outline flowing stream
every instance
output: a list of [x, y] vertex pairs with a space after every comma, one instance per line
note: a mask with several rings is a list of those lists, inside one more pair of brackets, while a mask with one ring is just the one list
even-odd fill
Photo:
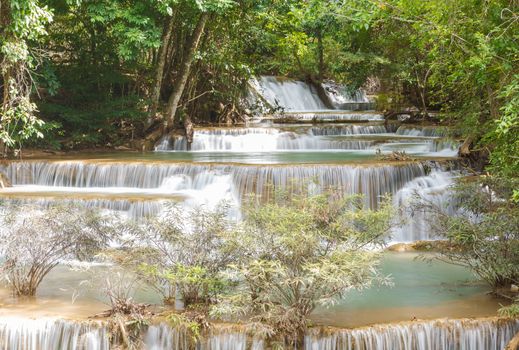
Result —
[[[304, 350], [434, 350], [438, 349], [479, 350], [501, 350], [519, 329], [519, 321], [491, 319], [468, 320], [449, 320], [425, 321], [368, 327], [359, 329], [311, 329], [305, 337]], [[116, 349], [121, 340], [111, 338], [109, 328], [102, 322], [81, 322], [56, 319], [42, 319], [36, 320], [12, 318], [0, 318], [0, 349], [7, 350], [37, 349], [54, 350], [69, 349], [102, 350]], [[268, 348], [263, 340], [249, 336], [244, 328], [237, 326], [216, 325], [195, 346], [201, 350], [262, 350]], [[172, 328], [166, 324], [156, 324], [143, 331], [140, 348], [151, 350], [189, 349], [192, 341], [185, 329]]]
[[[260, 122], [242, 127], [195, 128], [192, 144], [181, 134], [167, 135], [157, 144], [155, 153], [115, 153], [81, 154], [14, 161], [0, 165], [0, 169], [14, 186], [0, 189], [0, 197], [7, 203], [30, 203], [45, 206], [58, 202], [66, 202], [113, 211], [136, 219], [159, 214], [166, 203], [172, 201], [191, 209], [201, 206], [213, 207], [222, 201], [229, 203], [233, 217], [239, 220], [242, 203], [253, 195], [261, 201], [269, 200], [277, 190], [317, 193], [331, 188], [345, 194], [363, 194], [366, 208], [376, 208], [385, 195], [390, 195], [398, 214], [394, 221], [398, 223], [387, 242], [409, 242], [442, 238], [432, 233], [428, 212], [411, 209], [415, 200], [421, 199], [437, 205], [451, 215], [457, 211], [451, 202], [450, 185], [463, 173], [455, 171], [458, 143], [450, 138], [448, 129], [431, 125], [402, 125], [398, 123], [383, 123], [381, 114], [367, 110], [373, 105], [362, 91], [348, 91], [327, 82], [320, 88], [304, 82], [263, 76], [252, 83], [257, 93], [272, 106], [279, 107], [284, 111], [282, 117], [292, 121], [285, 125], [275, 118], [266, 117]], [[468, 272], [442, 271], [432, 287], [429, 282], [437, 270], [429, 270], [410, 259], [391, 258], [385, 262], [386, 273], [393, 274], [402, 288], [380, 294], [372, 289], [363, 296], [352, 294], [352, 309], [340, 304], [330, 311], [318, 310], [314, 316], [316, 321], [341, 327], [411, 319], [412, 315], [482, 316], [494, 313], [498, 305], [487, 302], [481, 287], [456, 288], [454, 280], [467, 278]], [[305, 338], [305, 350], [474, 349], [501, 349], [519, 328], [519, 322], [493, 319], [471, 320], [448, 320], [420, 321], [352, 329], [312, 329]], [[107, 326], [102, 322], [69, 321], [61, 319], [0, 315], [0, 349], [112, 349], [119, 340], [110, 338]], [[198, 344], [197, 349], [267, 349], [262, 339], [251, 338], [242, 328], [218, 326]], [[187, 349], [189, 340], [185, 333], [163, 324], [150, 326], [142, 335], [143, 349]], [[50, 278], [51, 284], [65, 284], [79, 277], [64, 273]], [[431, 290], [446, 282], [454, 292], [441, 291], [431, 297]], [[392, 152], [405, 152], [409, 160], [389, 161]], [[427, 305], [427, 300], [434, 301], [433, 306], [420, 311], [416, 305]], [[476, 313], [477, 306], [487, 305]]]

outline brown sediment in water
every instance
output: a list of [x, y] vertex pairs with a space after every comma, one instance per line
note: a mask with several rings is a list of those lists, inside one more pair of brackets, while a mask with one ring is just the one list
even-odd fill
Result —
[[[446, 323], [450, 321], [458, 321], [468, 326], [472, 325], [479, 322], [483, 323], [485, 322], [501, 324], [505, 324], [516, 319], [512, 318], [509, 318], [497, 316], [482, 316], [478, 317], [462, 316], [460, 317], [445, 317], [417, 319], [382, 323], [377, 323], [366, 325], [349, 327], [322, 325], [312, 325], [311, 329], [323, 335], [329, 335], [344, 330], [353, 330], [358, 331], [376, 329], [383, 329], [396, 326], [410, 327], [416, 324], [433, 323], [440, 323], [438, 324]], [[514, 348], [513, 350], [518, 350]]]
[[425, 241], [421, 241], [417, 241], [405, 243], [397, 243], [389, 246], [384, 250], [392, 252], [437, 252], [447, 250], [453, 250], [457, 248], [446, 240], [433, 240]]
[[24, 317], [36, 319], [37, 318], [56, 317], [71, 320], [86, 320], [93, 315], [107, 309], [107, 305], [99, 301], [91, 300], [78, 300], [74, 301], [72, 295], [69, 300], [62, 298], [30, 297], [14, 297], [10, 291], [2, 288], [0, 291], [0, 314], [4, 317]]
[[[352, 328], [365, 327], [378, 324], [395, 323], [401, 324], [417, 320], [428, 320], [444, 318], [470, 318], [493, 317], [504, 301], [487, 295], [478, 295], [460, 300], [446, 302], [436, 306], [413, 307], [377, 308], [369, 309], [363, 308], [338, 311], [312, 315], [311, 319], [316, 326], [325, 326], [345, 328]], [[74, 320], [86, 320], [108, 309], [109, 305], [97, 300], [79, 298], [75, 300], [58, 297], [15, 298], [5, 289], [0, 289], [0, 315], [5, 316], [34, 318], [53, 317]], [[159, 305], [156, 309], [158, 313], [166, 309]], [[235, 324], [218, 322], [218, 324]]]
[[497, 315], [497, 310], [507, 301], [503, 299], [498, 299], [486, 294], [482, 294], [470, 297], [459, 300], [445, 302], [438, 305], [428, 306], [389, 307], [368, 309], [364, 308], [341, 310], [341, 311], [318, 314], [317, 313], [312, 316], [312, 320], [316, 325], [353, 328], [362, 327], [366, 327], [377, 324], [410, 322], [414, 320], [428, 320], [446, 318], [470, 318], [493, 317]]

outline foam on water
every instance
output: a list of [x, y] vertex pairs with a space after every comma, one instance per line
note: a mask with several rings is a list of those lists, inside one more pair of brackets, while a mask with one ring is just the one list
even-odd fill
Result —
[[215, 165], [206, 165], [183, 163], [116, 162], [112, 163], [80, 161], [30, 161], [28, 162], [13, 162], [3, 169], [14, 185], [35, 185], [57, 188], [80, 188], [87, 192], [93, 188], [97, 191], [104, 189], [111, 191], [118, 187], [123, 193], [127, 187], [134, 191], [145, 191], [177, 194], [193, 198], [200, 203], [211, 203], [216, 200], [245, 198], [249, 194], [268, 197], [273, 191], [287, 189], [299, 191], [311, 185], [321, 191], [328, 188], [341, 189], [344, 194], [363, 194], [367, 207], [376, 207], [383, 195], [396, 193], [402, 186], [416, 177], [425, 175], [424, 167], [419, 163], [411, 163], [399, 165], [356, 166], [352, 165], [289, 165], [267, 166]]
[[[383, 152], [404, 151], [410, 154], [414, 154], [430, 156], [455, 157], [457, 153], [458, 143], [448, 139], [422, 135], [417, 133], [390, 133], [384, 125], [330, 125], [307, 127], [303, 125], [290, 127], [239, 128], [219, 129], [199, 129], [195, 130], [192, 144], [188, 147], [187, 139], [182, 136], [166, 136], [156, 144], [155, 150], [160, 152], [173, 151], [189, 151], [202, 153], [213, 152], [257, 153], [290, 151], [296, 152], [313, 151], [336, 151], [371, 150], [374, 155], [376, 149]], [[434, 134], [432, 131], [426, 134]]]
[[262, 95], [265, 100], [267, 100], [272, 107], [280, 107], [288, 111], [306, 111], [327, 110], [326, 106], [319, 97], [315, 88], [306, 82], [288, 79], [279, 79], [273, 76], [263, 76], [258, 79], [253, 79], [251, 83], [258, 93]]
[[[465, 320], [444, 320], [422, 321], [390, 325], [380, 325], [356, 329], [310, 329], [305, 338], [304, 350], [392, 350], [396, 349], [407, 350], [502, 350], [519, 329], [519, 320], [479, 319], [467, 319]], [[41, 319], [37, 320], [10, 318], [0, 318], [0, 349], [11, 350], [65, 350], [69, 349], [102, 350], [116, 349], [119, 345], [116, 340], [109, 342], [108, 327], [100, 322], [79, 322], [54, 319]], [[243, 327], [235, 326], [216, 326], [196, 344], [196, 348], [202, 350], [259, 350], [266, 349], [265, 343], [260, 339], [249, 336]], [[142, 336], [145, 350], [187, 350], [193, 348], [192, 339], [184, 329], [180, 330], [170, 327], [164, 324], [150, 326]]]
[[430, 175], [419, 177], [414, 179], [406, 184], [394, 195], [393, 200], [395, 207], [399, 209], [399, 226], [394, 230], [392, 240], [396, 242], [410, 242], [418, 240], [428, 240], [441, 239], [431, 228], [431, 216], [427, 209], [422, 208], [416, 209], [417, 203], [425, 203], [429, 205], [433, 205], [451, 215], [455, 215], [456, 209], [452, 202], [449, 187], [453, 185], [453, 174], [449, 172], [439, 171], [433, 171]]
[[39, 318], [41, 319], [30, 319], [10, 317], [0, 317], [0, 349], [7, 350], [67, 350], [72, 349], [95, 350], [106, 350], [111, 349], [107, 329], [101, 322], [78, 322], [55, 319]]
[[[304, 341], [305, 350], [448, 350], [454, 349], [463, 350], [502, 350], [519, 329], [519, 321], [490, 319], [474, 320], [448, 320], [420, 321], [391, 325], [381, 325], [357, 329], [311, 329], [307, 334]], [[199, 343], [198, 348], [216, 350], [243, 350], [250, 349], [259, 350], [266, 349], [264, 342], [256, 338], [247, 335], [242, 327], [214, 327], [208, 338]], [[170, 344], [178, 344], [180, 337], [177, 330], [162, 325], [151, 327], [149, 332], [153, 332], [153, 337], [149, 336], [146, 341], [147, 346], [155, 350], [166, 350]]]
[[[251, 80], [250, 84], [255, 93], [259, 94], [272, 108], [279, 108], [289, 112], [319, 111], [334, 110], [363, 110], [370, 109], [374, 106], [362, 90], [351, 91], [344, 86], [328, 82], [321, 84], [321, 97], [316, 86], [309, 83], [287, 78], [271, 76], [263, 76]], [[324, 103], [323, 99], [328, 100]]]

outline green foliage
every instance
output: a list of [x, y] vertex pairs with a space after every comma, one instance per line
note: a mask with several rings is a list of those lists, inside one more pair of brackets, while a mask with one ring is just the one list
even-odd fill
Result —
[[369, 2], [358, 1], [347, 3], [324, 0], [313, 0], [311, 1], [298, 1], [274, 2], [260, 6], [256, 10], [257, 19], [249, 29], [248, 37], [252, 39], [246, 49], [251, 56], [251, 65], [256, 72], [291, 76], [320, 80], [326, 78], [332, 78], [338, 81], [348, 83], [354, 88], [363, 84], [372, 70], [381, 63], [382, 58], [375, 54], [373, 48], [369, 47], [370, 37], [369, 31], [373, 15], [374, 5]]
[[272, 337], [284, 337], [287, 342], [299, 343], [309, 322], [309, 315], [318, 306], [331, 306], [349, 290], [366, 288], [375, 282], [387, 283], [386, 279], [378, 273], [379, 254], [366, 250], [366, 248], [380, 245], [390, 229], [391, 206], [389, 201], [384, 202], [378, 211], [362, 209], [362, 202], [359, 197], [340, 199], [331, 194], [315, 196], [295, 196], [287, 199], [281, 204], [270, 203], [257, 207], [251, 207], [247, 210], [245, 223], [241, 229], [229, 232], [228, 242], [238, 253], [239, 260], [225, 273], [236, 283], [236, 287], [221, 295], [220, 301], [211, 312], [215, 316], [231, 315], [249, 318], [252, 323], [264, 325], [266, 334]]
[[191, 343], [196, 344], [200, 339], [201, 333], [201, 329], [200, 324], [190, 319], [183, 314], [179, 314], [171, 313], [166, 318], [172, 327], [176, 329], [186, 329], [191, 339]]
[[500, 317], [515, 318], [519, 317], [519, 300], [516, 300], [516, 302], [510, 305], [505, 307], [501, 307], [498, 312]]
[[439, 208], [432, 208], [436, 215], [433, 220], [433, 226], [449, 240], [450, 245], [441, 253], [440, 258], [469, 268], [478, 276], [494, 288], [506, 287], [513, 283], [517, 284], [519, 280], [519, 206], [512, 201], [514, 193], [512, 189], [517, 188], [517, 180], [508, 180], [504, 178], [487, 177], [478, 181], [462, 182], [455, 188], [455, 198], [460, 208], [459, 215], [453, 216], [442, 214]]
[[69, 2], [64, 0], [53, 0], [48, 3], [55, 11], [55, 21], [49, 29], [50, 34], [46, 43], [46, 47], [53, 57], [61, 57], [44, 63], [39, 71], [44, 89], [43, 100], [38, 104], [45, 119], [59, 123], [61, 127], [61, 132], [53, 136], [68, 148], [74, 148], [117, 145], [123, 144], [140, 135], [144, 127], [145, 119], [144, 115], [146, 76], [150, 67], [152, 50], [156, 50], [160, 44], [160, 26], [158, 22], [162, 17], [160, 5], [154, 2], [123, 2], [115, 0]]
[[382, 82], [392, 90], [406, 95], [408, 101], [424, 111], [427, 107], [442, 108], [446, 113], [446, 119], [457, 124], [465, 136], [479, 142], [478, 147], [490, 150], [491, 171], [510, 177], [517, 173], [518, 132], [514, 132], [517, 120], [517, 59], [519, 52], [517, 44], [517, 34], [519, 30], [517, 7], [508, 1], [479, 2], [474, 0], [425, 2], [416, 0], [406, 1], [392, 0], [382, 2], [376, 27], [379, 32], [374, 42], [389, 62], [377, 76], [393, 84]]
[[149, 243], [149, 249], [136, 249], [125, 264], [134, 270], [145, 281], [152, 286], [164, 296], [166, 302], [174, 302], [177, 292], [186, 307], [196, 304], [209, 304], [215, 301], [215, 296], [226, 287], [226, 282], [219, 274], [230, 263], [234, 261], [234, 254], [227, 249], [227, 243], [224, 239], [224, 235], [231, 227], [226, 217], [228, 208], [223, 205], [214, 210], [199, 208], [186, 212], [181, 208], [172, 204], [161, 217], [147, 219], [143, 222], [132, 225], [131, 232], [140, 239]]
[[[518, 174], [518, 73], [517, 69], [519, 16], [509, 1], [446, 0], [434, 1], [406, 0], [280, 1], [186, 0], [132, 1], [106, 0], [84, 1], [54, 0], [10, 1], [9, 11], [3, 11], [1, 47], [4, 94], [8, 95], [2, 114], [5, 127], [0, 132], [0, 136], [9, 147], [15, 147], [31, 138], [45, 136], [73, 148], [127, 144], [129, 140], [143, 136], [150, 122], [146, 118], [160, 50], [166, 48], [158, 110], [162, 111], [182, 65], [184, 50], [201, 13], [211, 13], [195, 57], [180, 103], [180, 113], [196, 122], [214, 121], [214, 115], [239, 104], [249, 78], [253, 75], [266, 74], [286, 75], [313, 81], [332, 79], [356, 88], [364, 85], [368, 77], [380, 82], [379, 109], [397, 109], [413, 104], [425, 113], [430, 109], [443, 109], [442, 119], [457, 125], [464, 135], [476, 141], [476, 148], [490, 150], [491, 172], [505, 176]], [[39, 108], [43, 120], [60, 124], [61, 130], [41, 133], [43, 125], [35, 116]], [[164, 42], [168, 20], [173, 23], [169, 42]], [[37, 107], [28, 96], [32, 93], [41, 97]], [[34, 75], [37, 90], [28, 79]]]
[[519, 74], [516, 74], [513, 78], [512, 82], [506, 87], [500, 96], [505, 102], [501, 109], [501, 114], [496, 123], [497, 125], [486, 135], [486, 141], [495, 146], [491, 155], [491, 168], [494, 173], [510, 177], [517, 177], [519, 173]]
[[2, 208], [0, 242], [0, 249], [3, 259], [0, 268], [2, 275], [12, 289], [14, 295], [34, 296], [38, 287], [47, 274], [62, 261], [68, 259], [90, 259], [108, 244], [109, 240], [115, 238], [109, 220], [93, 210], [85, 210], [69, 206], [52, 206], [46, 209], [26, 205], [24, 206], [12, 206]]
[[14, 0], [2, 3], [2, 13], [0, 17], [0, 62], [1, 86], [3, 91], [2, 102], [0, 110], [1, 121], [0, 126], [0, 139], [5, 149], [21, 149], [22, 144], [27, 140], [33, 137], [41, 137], [44, 135], [39, 131], [44, 122], [35, 116], [37, 109], [30, 97], [33, 81], [31, 74], [38, 62], [38, 55], [29, 44], [39, 41], [46, 34], [45, 25], [52, 20], [52, 15], [46, 6], [41, 6], [37, 0], [21, 1]]

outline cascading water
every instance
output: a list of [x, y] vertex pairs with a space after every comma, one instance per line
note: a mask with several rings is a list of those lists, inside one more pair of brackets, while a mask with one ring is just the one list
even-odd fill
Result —
[[316, 88], [307, 83], [300, 81], [288, 79], [277, 78], [273, 76], [263, 76], [258, 79], [252, 79], [251, 84], [254, 88], [263, 98], [269, 102], [270, 106], [282, 108], [287, 111], [311, 111], [324, 110], [328, 109], [319, 97]]
[[[271, 76], [263, 76], [257, 79], [252, 79], [250, 83], [253, 89], [274, 108], [280, 108], [287, 112], [324, 111], [332, 109], [339, 110], [363, 110], [372, 109], [373, 105], [362, 90], [349, 91], [346, 87], [330, 82], [326, 82], [321, 85], [322, 93], [327, 96], [320, 97], [316, 87], [306, 82], [286, 78], [282, 78]], [[322, 98], [327, 99], [327, 103], [323, 102]]]
[[[361, 140], [334, 140], [317, 137], [312, 133], [301, 134], [299, 133], [270, 128], [247, 128], [245, 129], [213, 130], [195, 130], [192, 144], [190, 149], [191, 151], [206, 152], [225, 151], [232, 152], [264, 152], [284, 150], [315, 150], [338, 149], [351, 149], [355, 150], [366, 149], [373, 145], [373, 141]], [[182, 136], [177, 136], [173, 137], [167, 136], [158, 143], [155, 149], [157, 151], [186, 151], [188, 147], [186, 138]]]
[[[15, 180], [9, 191], [13, 197], [12, 202], [29, 201], [49, 205], [59, 199], [76, 204], [122, 211], [131, 217], [136, 218], [159, 213], [162, 209], [162, 203], [166, 200], [179, 202], [188, 207], [206, 206], [212, 208], [225, 199], [229, 204], [234, 217], [238, 213], [238, 197], [231, 174], [223, 169], [204, 166], [150, 164], [146, 163], [87, 163], [75, 161], [71, 162], [27, 162], [13, 163], [4, 171]], [[32, 200], [26, 196], [28, 192], [33, 197], [46, 197]], [[94, 195], [98, 197], [94, 199], [81, 198]]]
[[348, 89], [344, 86], [342, 86], [331, 81], [327, 81], [321, 84], [326, 94], [328, 99], [334, 107], [335, 109], [350, 110], [357, 110], [361, 109], [364, 110], [373, 108], [373, 105], [363, 90], [360, 89], [352, 91]]
[[[451, 140], [437, 137], [416, 135], [415, 129], [410, 129], [410, 134], [388, 132], [388, 129], [394, 130], [392, 126], [376, 125], [349, 125], [331, 125], [307, 127], [303, 126], [282, 127], [244, 128], [212, 129], [195, 129], [193, 140], [190, 150], [194, 152], [228, 152], [255, 153], [279, 151], [319, 151], [332, 150], [336, 151], [355, 150], [380, 150], [385, 152], [398, 151], [405, 151], [411, 154], [436, 155], [443, 157], [452, 157], [457, 155], [458, 143]], [[188, 151], [188, 144], [186, 138], [182, 136], [171, 136], [167, 135], [155, 147], [155, 151]], [[427, 134], [433, 134], [429, 130]]]
[[159, 214], [163, 209], [163, 201], [159, 200], [145, 200], [101, 199], [83, 199], [79, 198], [69, 199], [60, 199], [55, 197], [43, 198], [36, 190], [37, 196], [33, 198], [29, 197], [23, 198], [12, 198], [6, 199], [6, 202], [15, 205], [29, 204], [39, 206], [46, 208], [56, 204], [57, 200], [64, 204], [76, 205], [88, 208], [99, 208], [117, 212], [122, 212], [132, 219], [137, 219], [145, 217], [150, 217]]
[[376, 121], [380, 121], [384, 120], [383, 115], [379, 113], [369, 113], [347, 112], [332, 111], [314, 112], [294, 112], [290, 111], [282, 115], [284, 119], [305, 122], [315, 121], [324, 122], [345, 122], [350, 121], [355, 122]]
[[143, 340], [146, 350], [179, 349], [189, 349], [190, 347], [191, 338], [188, 336], [187, 332], [174, 329], [169, 326], [164, 324], [150, 326], [146, 333]]
[[[371, 102], [361, 91], [351, 92], [332, 84], [324, 84], [322, 89], [303, 82], [264, 76], [254, 83], [257, 91], [273, 107], [281, 107], [285, 120], [266, 120], [267, 127], [195, 129], [193, 142], [189, 146], [183, 136], [164, 137], [156, 147], [157, 153], [158, 162], [136, 160], [137, 156], [121, 161], [84, 160], [66, 161], [16, 161], [0, 166], [13, 186], [1, 190], [6, 201], [18, 203], [30, 202], [42, 206], [48, 206], [58, 201], [122, 212], [134, 218], [160, 214], [166, 201], [174, 201], [187, 208], [196, 208], [201, 205], [211, 208], [224, 200], [231, 204], [231, 217], [239, 219], [241, 203], [251, 194], [268, 200], [276, 190], [319, 192], [328, 189], [337, 189], [344, 194], [363, 194], [366, 207], [376, 208], [385, 194], [392, 194], [395, 207], [399, 208], [401, 226], [393, 231], [391, 241], [404, 242], [439, 238], [431, 234], [427, 212], [410, 210], [414, 198], [425, 200], [453, 215], [454, 209], [449, 202], [449, 188], [456, 173], [442, 170], [438, 163], [422, 164], [417, 162], [385, 163], [375, 152], [404, 151], [412, 155], [432, 157], [455, 157], [458, 144], [446, 138], [448, 130], [430, 126], [399, 126], [395, 123], [381, 123], [383, 115], [372, 112], [352, 112], [344, 110], [364, 110], [371, 107]], [[306, 334], [304, 350], [363, 350], [502, 349], [506, 343], [519, 329], [519, 321], [486, 319], [482, 320], [449, 320], [417, 322], [352, 329], [312, 329]], [[108, 324], [101, 322], [79, 322], [50, 319], [34, 320], [0, 317], [0, 349], [24, 350], [59, 349], [105, 350], [122, 345], [109, 332]], [[185, 329], [175, 329], [166, 324], [154, 324], [142, 332], [142, 348], [149, 350], [175, 349], [222, 350], [260, 350], [269, 348], [264, 341], [251, 335], [240, 325], [214, 325], [196, 345]], [[222, 163], [180, 162], [203, 153], [222, 158]], [[270, 154], [290, 155], [271, 165], [259, 165]], [[246, 154], [260, 154], [249, 165], [239, 164], [239, 152]], [[290, 124], [298, 120], [306, 123]], [[369, 163], [360, 163], [369, 158]], [[356, 163], [345, 163], [351, 159]]]
[[110, 349], [110, 345], [107, 328], [100, 322], [78, 322], [55, 319], [31, 319], [8, 317], [0, 317], [0, 349], [5, 350], [67, 350], [71, 349], [94, 350], [106, 350]]
[[[398, 225], [394, 230], [392, 240], [398, 242], [410, 242], [418, 240], [429, 240], [440, 239], [441, 237], [434, 233], [431, 227], [431, 216], [427, 208], [430, 204], [450, 215], [455, 215], [455, 208], [451, 201], [451, 196], [449, 188], [453, 183], [453, 174], [448, 172], [438, 171], [433, 171], [431, 174], [416, 178], [409, 182], [394, 195], [393, 200], [395, 207], [399, 209], [399, 220]], [[419, 206], [417, 210], [417, 204], [424, 204]]]
[[305, 350], [434, 350], [438, 349], [447, 350], [502, 350], [519, 329], [519, 321], [511, 320], [506, 321], [494, 320], [446, 320], [406, 323], [394, 325], [385, 325], [349, 330], [333, 330], [328, 334], [324, 332], [317, 332], [305, 338]]
[[349, 135], [363, 135], [382, 134], [388, 132], [386, 126], [382, 125], [329, 125], [317, 127], [317, 126], [312, 127], [310, 131], [313, 136], [326, 136]]
[[448, 134], [448, 130], [444, 128], [439, 127], [427, 126], [422, 127], [410, 126], [400, 126], [396, 131], [396, 135], [418, 136], [423, 137], [443, 137]]
[[133, 193], [152, 193], [184, 195], [198, 203], [211, 203], [227, 198], [236, 199], [245, 197], [249, 194], [268, 195], [274, 190], [291, 189], [299, 191], [311, 186], [319, 189], [334, 188], [340, 189], [346, 194], [363, 194], [366, 205], [375, 208], [384, 194], [394, 194], [406, 183], [417, 177], [426, 175], [424, 167], [418, 163], [395, 165], [354, 166], [350, 165], [290, 165], [268, 166], [207, 165], [136, 162], [132, 163], [114, 162], [115, 163], [73, 161], [61, 162], [33, 161], [35, 162], [13, 162], [3, 169], [15, 187], [27, 185], [39, 185], [31, 188], [32, 192], [43, 191], [50, 192], [57, 188], [66, 188], [66, 192], [80, 189], [100, 191], [105, 190], [112, 193], [116, 191], [124, 192], [131, 188]]
[[[305, 337], [304, 350], [438, 350], [502, 350], [519, 329], [519, 321], [502, 319], [468, 319], [466, 320], [444, 320], [420, 321], [391, 325], [383, 325], [354, 329], [310, 329]], [[20, 318], [0, 318], [0, 349], [5, 350], [103, 350], [116, 349], [120, 347], [117, 337], [111, 337], [106, 323], [100, 322], [71, 321], [56, 319], [42, 319], [36, 320]], [[185, 328], [172, 328], [165, 324], [152, 325], [142, 333], [142, 348], [148, 350], [187, 350], [195, 347], [200, 350], [262, 350], [267, 348], [263, 340], [250, 335], [242, 325], [216, 325], [195, 344]]]

